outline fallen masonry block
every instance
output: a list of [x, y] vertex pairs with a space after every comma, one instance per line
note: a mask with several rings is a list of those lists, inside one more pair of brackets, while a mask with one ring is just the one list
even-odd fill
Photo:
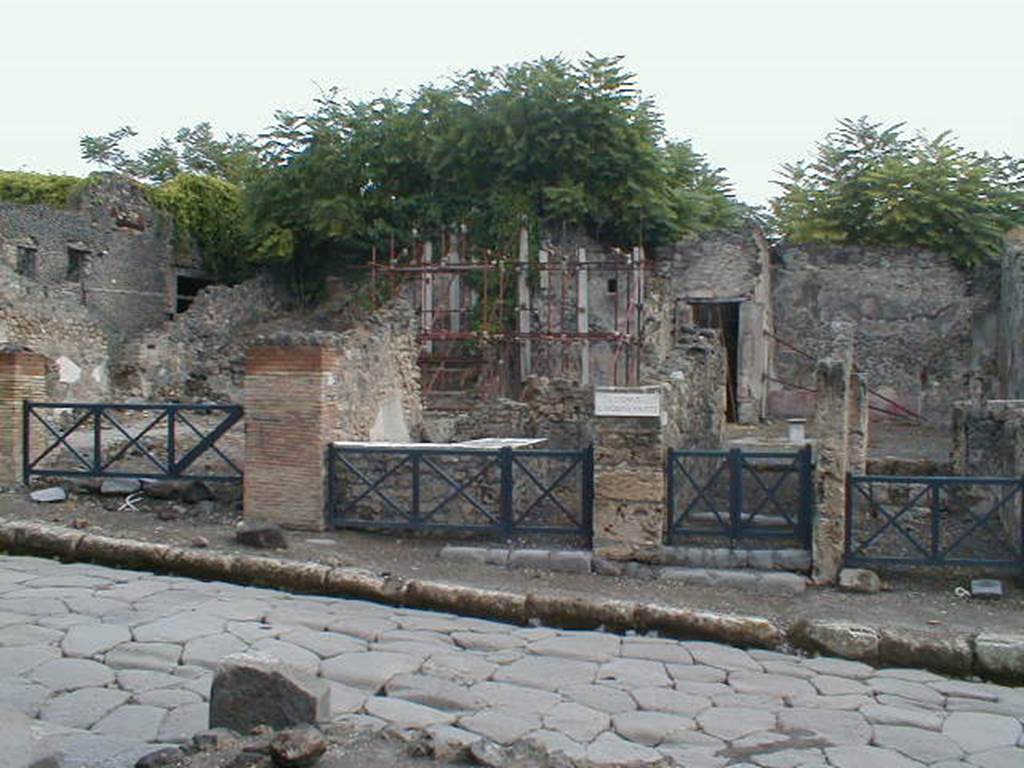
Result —
[[59, 503], [68, 500], [68, 493], [60, 486], [31, 491], [30, 498], [33, 502], [40, 503]]
[[240, 733], [247, 733], [257, 725], [265, 725], [275, 729], [301, 725], [309, 725], [328, 720], [330, 716], [330, 685], [326, 680], [305, 675], [275, 658], [256, 654], [239, 653], [224, 658], [212, 682], [210, 697], [209, 728], [227, 728]]
[[852, 592], [871, 593], [879, 592], [881, 588], [881, 581], [877, 574], [871, 570], [854, 568], [844, 568], [839, 572], [838, 585], [840, 590]]
[[236, 530], [236, 541], [243, 545], [261, 549], [286, 549], [288, 545], [283, 530], [277, 524], [262, 522], [244, 522]]

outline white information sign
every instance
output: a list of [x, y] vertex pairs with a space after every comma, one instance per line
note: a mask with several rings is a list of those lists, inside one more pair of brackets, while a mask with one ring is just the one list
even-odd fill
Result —
[[595, 393], [595, 416], [658, 417], [661, 413], [660, 391], [653, 391], [614, 389], [606, 389], [596, 388]]

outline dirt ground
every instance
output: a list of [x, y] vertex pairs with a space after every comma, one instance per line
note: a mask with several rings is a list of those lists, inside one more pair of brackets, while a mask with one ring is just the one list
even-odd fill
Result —
[[[883, 572], [886, 589], [874, 595], [844, 593], [832, 588], [811, 588], [797, 597], [757, 595], [734, 589], [698, 587], [663, 581], [590, 575], [508, 570], [493, 566], [446, 562], [437, 555], [450, 538], [356, 531], [330, 531], [321, 533], [288, 532], [289, 549], [269, 553], [279, 557], [366, 568], [379, 573], [515, 591], [542, 591], [564, 595], [581, 594], [775, 618], [787, 622], [800, 617], [852, 619], [880, 626], [920, 628], [935, 632], [1024, 631], [1024, 587], [1018, 575], [927, 569]], [[144, 498], [137, 511], [117, 511], [121, 500], [82, 494], [60, 504], [33, 504], [23, 490], [0, 493], [0, 518], [28, 520], [80, 527], [89, 532], [188, 547], [200, 536], [211, 549], [227, 552], [255, 552], [234, 542], [234, 530], [240, 518], [236, 504], [201, 503], [193, 506]], [[998, 575], [1004, 579], [1005, 596], [995, 601], [957, 597], [955, 588], [968, 586], [971, 576]], [[169, 512], [178, 519], [161, 520]], [[527, 542], [510, 542], [519, 547]]]

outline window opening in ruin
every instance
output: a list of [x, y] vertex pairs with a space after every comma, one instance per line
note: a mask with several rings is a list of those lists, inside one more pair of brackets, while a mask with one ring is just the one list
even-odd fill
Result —
[[201, 289], [213, 284], [213, 281], [201, 278], [178, 275], [176, 281], [176, 292], [175, 313], [182, 313], [188, 309]]
[[727, 376], [726, 389], [726, 414], [728, 422], [737, 422], [739, 328], [740, 300], [731, 301], [711, 301], [691, 302], [695, 325], [716, 330], [726, 351]]
[[37, 278], [37, 249], [29, 246], [17, 246], [17, 264], [16, 269], [17, 273], [26, 277], [33, 278]]
[[70, 282], [77, 282], [82, 279], [89, 254], [89, 251], [69, 246], [67, 250], [68, 261], [66, 275], [66, 280]]
[[618, 284], [617, 278], [609, 278], [607, 282], [607, 294], [617, 294]]

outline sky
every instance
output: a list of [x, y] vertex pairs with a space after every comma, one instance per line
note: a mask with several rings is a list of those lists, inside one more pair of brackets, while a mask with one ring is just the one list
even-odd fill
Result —
[[0, 169], [83, 174], [93, 169], [80, 159], [78, 141], [82, 135], [106, 133], [126, 123], [140, 131], [134, 147], [147, 147], [182, 126], [209, 120], [216, 130], [255, 134], [271, 123], [277, 109], [304, 110], [323, 87], [338, 86], [344, 96], [363, 97], [415, 87], [468, 68], [482, 68], [555, 55], [623, 55], [643, 91], [656, 100], [671, 138], [688, 139], [716, 165], [724, 167], [740, 199], [757, 205], [773, 195], [780, 164], [806, 157], [839, 117], [866, 115], [883, 122], [903, 122], [930, 135], [950, 128], [968, 148], [1024, 156], [1024, 0], [622, 0], [616, 3], [570, 0], [274, 0], [1, 0], [0, 11]]

